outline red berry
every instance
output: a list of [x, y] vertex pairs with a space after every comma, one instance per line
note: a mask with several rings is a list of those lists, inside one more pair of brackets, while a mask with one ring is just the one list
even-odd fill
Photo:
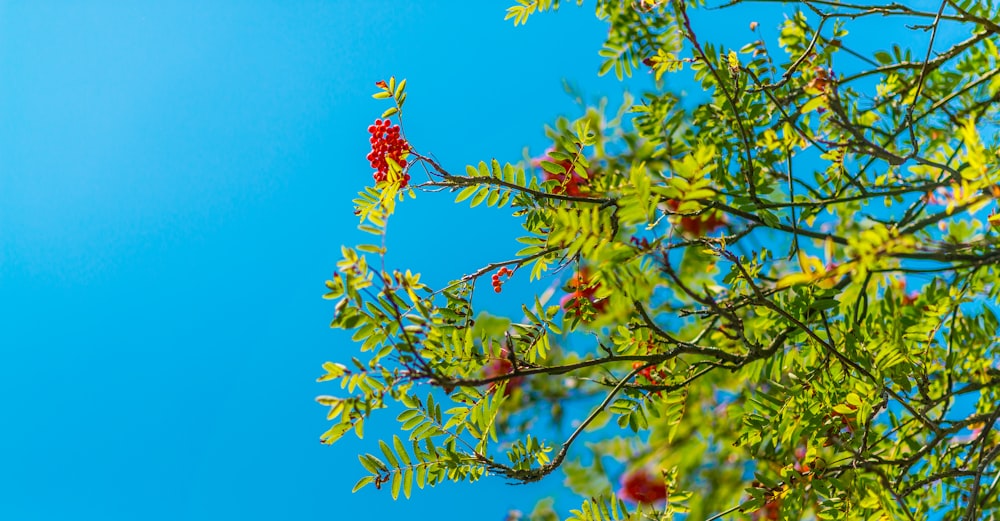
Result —
[[[402, 167], [406, 164], [404, 156], [410, 149], [408, 143], [400, 137], [401, 130], [398, 125], [392, 125], [390, 120], [377, 119], [374, 124], [369, 126], [371, 150], [367, 158], [374, 169], [373, 177], [376, 182], [382, 182], [386, 180], [389, 168], [387, 159], [391, 159]], [[401, 187], [406, 187], [411, 177], [407, 174], [403, 174], [399, 182]]]

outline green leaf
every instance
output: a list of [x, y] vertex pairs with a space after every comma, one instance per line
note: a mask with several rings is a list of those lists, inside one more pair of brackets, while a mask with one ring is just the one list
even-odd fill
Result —
[[394, 501], [398, 498], [401, 486], [402, 481], [402, 477], [400, 472], [393, 472], [391, 479], [391, 496]]
[[408, 499], [410, 498], [413, 484], [414, 472], [412, 468], [405, 468], [402, 480], [403, 486], [403, 490], [404, 496]]
[[383, 454], [391, 467], [396, 468], [400, 467], [399, 463], [388, 444], [384, 441], [380, 440], [379, 444]]
[[477, 191], [480, 187], [476, 185], [472, 185], [467, 187], [460, 191], [455, 200], [456, 203], [462, 202], [468, 198]]
[[404, 466], [411, 464], [410, 458], [401, 440], [398, 436], [394, 435], [393, 438], [393, 445], [395, 450], [402, 462]]
[[365, 476], [360, 479], [354, 486], [351, 493], [355, 493], [364, 487], [374, 482], [374, 476]]
[[326, 444], [332, 444], [339, 440], [347, 432], [351, 430], [352, 426], [350, 423], [341, 423], [334, 426], [328, 430], [321, 436], [321, 440]]
[[484, 186], [471, 200], [470, 207], [476, 207], [486, 199], [490, 192], [488, 186]]
[[802, 107], [801, 112], [805, 114], [812, 112], [822, 107], [826, 106], [827, 100], [825, 95], [820, 95], [812, 98]]
[[364, 468], [373, 474], [378, 474], [386, 468], [386, 465], [379, 460], [374, 456], [370, 454], [365, 454], [363, 455], [359, 455], [359, 460]]
[[566, 173], [566, 167], [558, 163], [546, 160], [542, 160], [540, 164], [544, 171], [554, 174], [560, 175]]

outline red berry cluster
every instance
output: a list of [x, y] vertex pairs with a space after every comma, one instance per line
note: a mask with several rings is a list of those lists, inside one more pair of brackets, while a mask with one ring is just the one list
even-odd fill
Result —
[[583, 196], [587, 190], [587, 179], [584, 179], [573, 167], [572, 161], [568, 160], [555, 161], [547, 157], [546, 160], [552, 161], [563, 167], [566, 171], [561, 174], [543, 171], [543, 181], [556, 180], [560, 183], [552, 189], [552, 193], [557, 194], [564, 194], [574, 196]]
[[[370, 162], [371, 166], [377, 170], [372, 176], [377, 183], [386, 181], [389, 167], [387, 159], [388, 157], [401, 166], [405, 165], [405, 158], [410, 150], [409, 144], [400, 134], [400, 128], [397, 124], [390, 126], [390, 120], [377, 120], [367, 128], [370, 135], [371, 151], [366, 157]], [[410, 179], [410, 175], [404, 174], [400, 186], [405, 187]]]
[[631, 471], [623, 475], [621, 479], [621, 488], [618, 495], [621, 499], [634, 503], [651, 504], [661, 502], [667, 500], [667, 488], [662, 478], [653, 475], [649, 470], [643, 468]]
[[[661, 371], [654, 373], [654, 366], [648, 366], [637, 372], [636, 379], [637, 383], [641, 383], [640, 379], [643, 379], [650, 384], [660, 384], [660, 379], [665, 374]], [[643, 362], [633, 362], [633, 368], [636, 369], [643, 366]]]
[[513, 271], [506, 267], [502, 267], [498, 272], [492, 275], [492, 285], [496, 293], [500, 293], [502, 290], [502, 283], [501, 277], [505, 275], [509, 278], [513, 275]]
[[[582, 196], [589, 192], [588, 181], [576, 171], [571, 160], [566, 159], [560, 160], [556, 160], [547, 154], [540, 158], [532, 159], [532, 166], [541, 168], [543, 160], [555, 163], [563, 167], [565, 171], [562, 173], [551, 173], [543, 170], [543, 181], [555, 180], [560, 183], [551, 189], [553, 194], [564, 194], [572, 196]], [[588, 170], [588, 177], [592, 176]]]
[[[644, 362], [637, 361], [632, 364], [633, 369], [643, 368], [637, 372], [635, 378], [636, 384], [643, 385], [662, 385], [668, 374], [663, 370], [651, 365], [644, 367]], [[652, 339], [645, 341], [646, 354], [654, 353], [655, 348], [655, 342]], [[655, 392], [658, 397], [662, 392]]]
[[569, 290], [573, 290], [561, 300], [560, 305], [566, 313], [573, 312], [576, 316], [587, 320], [592, 317], [592, 312], [600, 313], [604, 312], [607, 306], [607, 298], [599, 299], [595, 297], [600, 286], [600, 282], [592, 282], [589, 277], [588, 269], [584, 268], [574, 274], [567, 284]]

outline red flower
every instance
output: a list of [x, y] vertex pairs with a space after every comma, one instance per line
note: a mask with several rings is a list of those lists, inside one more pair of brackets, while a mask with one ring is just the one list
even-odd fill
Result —
[[646, 469], [637, 469], [622, 476], [620, 489], [617, 495], [622, 499], [634, 503], [653, 504], [667, 499], [667, 490], [662, 478], [653, 475]]

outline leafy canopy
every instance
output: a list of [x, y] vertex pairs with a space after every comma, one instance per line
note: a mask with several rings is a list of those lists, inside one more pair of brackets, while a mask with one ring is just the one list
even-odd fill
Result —
[[[621, 80], [651, 71], [656, 85], [614, 111], [592, 106], [577, 120], [560, 119], [548, 131], [553, 146], [543, 157], [516, 165], [490, 160], [455, 170], [396, 135], [373, 130], [373, 166], [381, 159], [382, 178], [358, 196], [355, 210], [372, 242], [344, 249], [326, 297], [337, 302], [332, 326], [352, 331], [361, 353], [322, 366], [338, 389], [320, 398], [334, 424], [321, 438], [331, 444], [351, 431], [362, 437], [366, 419], [389, 407], [398, 412], [399, 433], [381, 433], [380, 453], [359, 456], [366, 473], [355, 487], [386, 487], [393, 498], [447, 480], [476, 480], [491, 474], [517, 482], [537, 481], [558, 470], [581, 500], [570, 519], [856, 519], [982, 519], [999, 514], [997, 305], [999, 252], [995, 213], [1000, 180], [995, 127], [1000, 87], [997, 9], [992, 0], [944, 0], [939, 3], [867, 5], [815, 0], [789, 5], [785, 19], [760, 21], [779, 28], [778, 38], [766, 38], [756, 21], [741, 48], [713, 41], [712, 26], [696, 23], [700, 1], [597, 1], [596, 14], [610, 25], [600, 74], [612, 72]], [[438, 288], [423, 283], [419, 274], [384, 267], [386, 223], [417, 192], [508, 213], [523, 226], [522, 249]], [[480, 308], [482, 291], [501, 291], [510, 277], [527, 278], [537, 290], [518, 317], [494, 317]], [[871, 18], [909, 28], [911, 45], [872, 50], [848, 31]], [[402, 117], [406, 81], [379, 81], [375, 97], [391, 103], [382, 118]], [[559, 5], [553, 0], [519, 0], [507, 13], [516, 25]], [[682, 99], [664, 85], [679, 74], [693, 78], [705, 94]], [[540, 502], [531, 519], [554, 519], [551, 503]], [[726, 9], [755, 8], [755, 3], [736, 0]], [[570, 427], [562, 434], [539, 417]], [[390, 158], [381, 140], [397, 143]]]

